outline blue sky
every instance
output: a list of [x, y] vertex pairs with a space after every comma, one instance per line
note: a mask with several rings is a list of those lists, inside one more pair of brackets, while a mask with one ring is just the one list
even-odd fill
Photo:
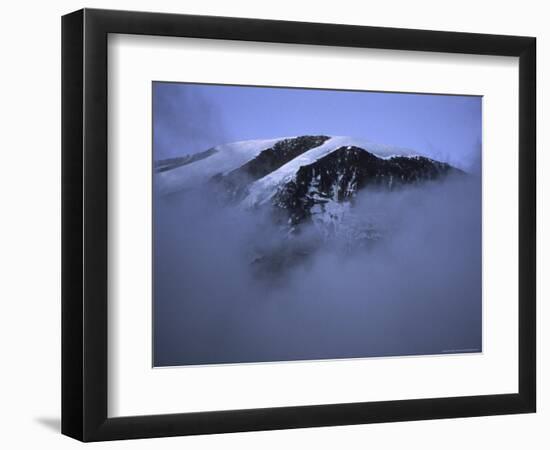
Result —
[[371, 92], [256, 87], [153, 82], [153, 102], [154, 160], [197, 152], [225, 142], [252, 139], [260, 139], [308, 134], [342, 135], [365, 138], [378, 143], [411, 148], [439, 160], [443, 160], [467, 170], [477, 170], [481, 156], [481, 97]]

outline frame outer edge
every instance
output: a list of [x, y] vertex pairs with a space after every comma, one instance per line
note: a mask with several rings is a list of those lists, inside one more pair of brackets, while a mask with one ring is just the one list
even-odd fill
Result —
[[107, 33], [95, 11], [84, 8], [83, 13], [83, 133], [83, 244], [84, 252], [83, 275], [84, 294], [83, 313], [83, 399], [84, 403], [83, 418], [83, 441], [97, 440], [100, 427], [108, 420], [108, 221], [108, 191], [107, 88]]
[[519, 66], [519, 87], [520, 91], [519, 112], [519, 227], [519, 323], [519, 391], [527, 409], [531, 412], [536, 412], [536, 325], [537, 281], [536, 266], [536, 234], [537, 224], [536, 201], [537, 194], [536, 175], [536, 38], [530, 38], [520, 55]]
[[84, 221], [83, 212], [83, 179], [82, 175], [83, 163], [83, 63], [84, 59], [83, 46], [83, 11], [78, 11], [62, 17], [62, 131], [61, 135], [62, 155], [62, 314], [62, 355], [61, 406], [62, 410], [61, 433], [82, 441], [84, 432], [83, 419], [84, 407], [83, 394], [83, 378], [84, 374], [82, 349], [83, 343], [83, 256], [82, 233]]
[[[83, 441], [92, 441], [326, 426], [533, 412], [535, 408], [536, 387], [535, 332], [536, 274], [535, 247], [536, 213], [535, 209], [536, 55], [534, 38], [445, 32], [231, 18], [85, 9], [63, 17], [62, 44], [62, 337], [62, 433]], [[160, 35], [270, 42], [304, 43], [318, 45], [347, 46], [511, 56], [520, 56], [520, 120], [520, 246], [519, 393], [484, 396], [323, 405], [198, 413], [108, 418], [107, 353], [107, 83], [107, 34], [116, 33]]]

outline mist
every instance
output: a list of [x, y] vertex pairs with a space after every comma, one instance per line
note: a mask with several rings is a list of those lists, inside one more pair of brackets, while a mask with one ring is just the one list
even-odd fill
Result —
[[[464, 175], [393, 191], [363, 190], [356, 199], [352, 214], [380, 231], [380, 237], [367, 246], [351, 247], [344, 237], [337, 234], [324, 240], [312, 224], [290, 240], [284, 230], [271, 219], [270, 210], [251, 210], [225, 203], [207, 186], [167, 197], [154, 194], [154, 366], [281, 361], [433, 354], [481, 351], [481, 184], [479, 175]], [[266, 254], [282, 245], [314, 247], [307, 257], [273, 272], [259, 272], [254, 265], [259, 255]]]
[[203, 151], [227, 141], [227, 136], [219, 110], [200, 90], [195, 89], [193, 85], [179, 83], [153, 82], [153, 140], [155, 159], [160, 160], [174, 157], [178, 157]]

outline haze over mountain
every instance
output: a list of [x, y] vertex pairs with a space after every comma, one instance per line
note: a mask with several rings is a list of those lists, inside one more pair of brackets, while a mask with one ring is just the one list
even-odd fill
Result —
[[480, 178], [412, 150], [381, 145], [362, 139], [317, 135], [302, 136], [228, 143], [155, 163], [154, 219], [155, 365], [202, 364], [440, 353], [455, 349], [475, 352], [481, 350], [481, 211]]
[[164, 195], [192, 189], [200, 189], [207, 183], [215, 188], [226, 201], [248, 209], [271, 207], [274, 213], [274, 220], [287, 225], [291, 231], [296, 231], [298, 226], [305, 223], [312, 223], [325, 235], [339, 231], [351, 212], [356, 195], [366, 188], [392, 191], [407, 185], [413, 185], [442, 178], [450, 174], [462, 174], [462, 171], [446, 163], [428, 158], [412, 150], [382, 145], [365, 140], [348, 137], [314, 136], [303, 136], [238, 142], [221, 145], [196, 154], [156, 162], [155, 166], [158, 190]]

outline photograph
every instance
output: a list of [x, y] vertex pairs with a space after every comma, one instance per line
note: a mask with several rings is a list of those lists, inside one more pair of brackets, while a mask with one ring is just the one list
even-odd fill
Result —
[[482, 96], [427, 93], [387, 92], [290, 87], [207, 84], [176, 81], [152, 81], [152, 91], [153, 367], [329, 360], [422, 355], [446, 355], [482, 352]]

